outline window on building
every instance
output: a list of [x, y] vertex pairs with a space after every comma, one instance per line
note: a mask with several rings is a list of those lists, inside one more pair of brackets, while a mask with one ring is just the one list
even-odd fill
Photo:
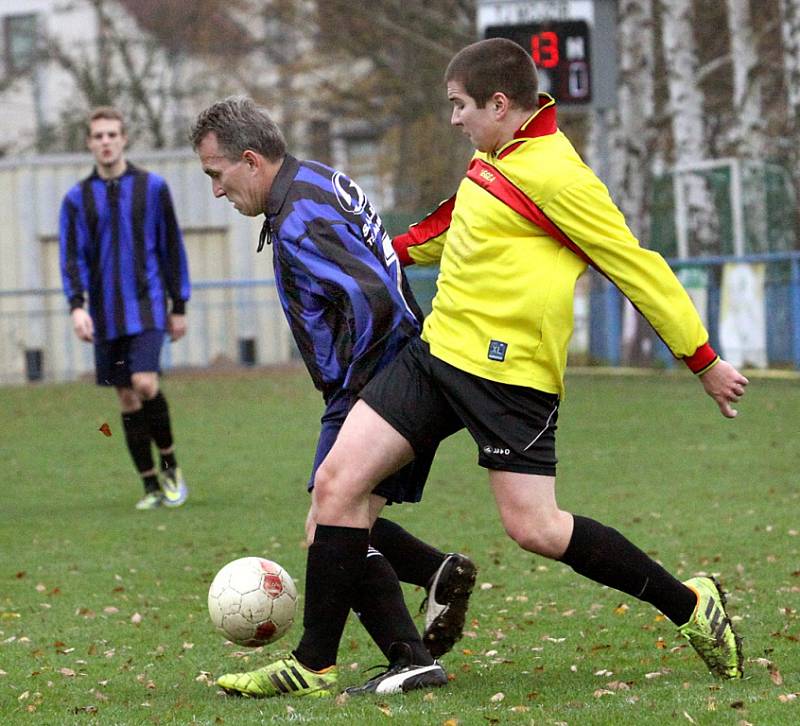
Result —
[[10, 15], [3, 18], [3, 37], [4, 41], [6, 74], [10, 76], [25, 72], [31, 69], [36, 59], [37, 47], [37, 16], [33, 14], [25, 14], [23, 15]]
[[346, 171], [349, 176], [358, 183], [372, 202], [380, 208], [384, 202], [384, 194], [382, 193], [380, 160], [380, 147], [377, 139], [373, 137], [351, 137], [345, 139], [346, 145], [347, 160]]

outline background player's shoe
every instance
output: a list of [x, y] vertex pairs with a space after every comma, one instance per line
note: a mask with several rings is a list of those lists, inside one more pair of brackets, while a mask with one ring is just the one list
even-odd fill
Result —
[[160, 482], [163, 495], [163, 502], [166, 507], [176, 507], [180, 506], [186, 501], [188, 494], [188, 489], [180, 467], [166, 469], [162, 472]]
[[152, 491], [150, 492], [146, 492], [142, 498], [138, 501], [135, 506], [137, 510], [150, 510], [158, 508], [162, 505], [164, 496], [161, 491]]
[[735, 632], [725, 607], [726, 601], [724, 592], [715, 579], [710, 577], [695, 577], [683, 583], [697, 595], [697, 605], [689, 622], [679, 628], [679, 632], [686, 637], [712, 673], [722, 678], [732, 679], [741, 678], [743, 674], [743, 655], [740, 638]]
[[450, 552], [434, 575], [428, 588], [428, 594], [421, 607], [426, 609], [425, 629], [423, 635], [424, 644], [434, 658], [438, 658], [450, 651], [456, 642], [462, 637], [468, 603], [476, 578], [477, 570], [473, 562], [467, 556]]
[[406, 643], [397, 642], [391, 645], [389, 649], [390, 664], [387, 670], [373, 677], [361, 686], [347, 688], [345, 692], [350, 695], [362, 695], [371, 693], [382, 694], [404, 693], [412, 690], [443, 686], [447, 684], [448, 678], [444, 668], [437, 662], [427, 665], [414, 665], [411, 647]]
[[318, 672], [306, 669], [293, 655], [254, 671], [222, 675], [217, 680], [217, 684], [228, 694], [257, 698], [280, 696], [284, 695], [295, 696], [326, 697], [331, 696], [337, 682], [337, 671], [335, 665]]

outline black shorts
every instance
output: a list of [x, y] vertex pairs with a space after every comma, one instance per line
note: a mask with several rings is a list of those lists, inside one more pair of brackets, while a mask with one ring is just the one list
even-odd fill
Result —
[[[413, 503], [420, 502], [436, 450], [426, 450], [418, 453], [413, 461], [382, 481], [374, 488], [372, 493], [380, 496], [387, 500], [387, 504], [408, 502]], [[307, 487], [310, 492], [313, 488], [316, 471], [333, 446], [346, 417], [355, 400], [352, 394], [341, 392], [333, 397], [328, 404], [321, 420], [321, 428], [310, 479]]]
[[558, 395], [526, 387], [495, 382], [467, 373], [432, 356], [425, 341], [415, 340], [408, 344], [394, 361], [367, 384], [359, 396], [411, 443], [416, 452], [435, 450], [439, 442], [462, 428], [466, 428], [478, 446], [478, 465], [491, 470], [555, 476], [556, 468], [555, 439], [559, 401]]
[[165, 337], [165, 330], [147, 330], [138, 334], [95, 343], [94, 349], [95, 355], [96, 381], [99, 386], [131, 387], [131, 374], [142, 372], [153, 372], [160, 373], [160, 356]]

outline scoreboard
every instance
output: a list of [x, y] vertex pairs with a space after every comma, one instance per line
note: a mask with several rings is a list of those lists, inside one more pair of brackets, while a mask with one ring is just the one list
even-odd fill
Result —
[[522, 46], [531, 56], [539, 73], [539, 90], [552, 94], [561, 104], [587, 104], [592, 101], [590, 31], [587, 22], [580, 20], [547, 21], [517, 25], [497, 25], [486, 27], [485, 38], [501, 37], [510, 39]]

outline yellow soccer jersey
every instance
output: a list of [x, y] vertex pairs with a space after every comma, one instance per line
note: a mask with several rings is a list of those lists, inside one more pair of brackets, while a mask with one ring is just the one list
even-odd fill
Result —
[[715, 363], [718, 356], [708, 344], [708, 335], [687, 293], [660, 254], [640, 247], [604, 186], [557, 128], [554, 100], [542, 93], [538, 110], [524, 123], [513, 139], [493, 154], [476, 153], [454, 197], [393, 242], [403, 263], [441, 264], [436, 294], [422, 333], [434, 356], [460, 369], [487, 379], [562, 394], [569, 339], [573, 330], [574, 285], [589, 263], [613, 282], [652, 325], [676, 357], [684, 359], [693, 372], [702, 372]]

